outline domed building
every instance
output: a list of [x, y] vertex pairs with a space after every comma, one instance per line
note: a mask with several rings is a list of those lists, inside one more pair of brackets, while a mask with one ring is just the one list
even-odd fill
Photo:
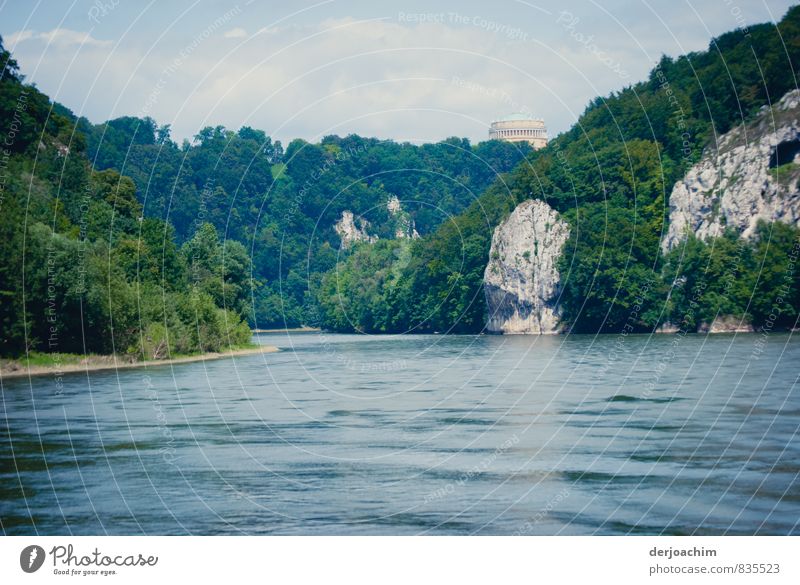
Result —
[[512, 142], [528, 142], [535, 149], [539, 149], [545, 147], [548, 141], [547, 131], [543, 119], [535, 119], [523, 114], [511, 114], [491, 123], [489, 134], [489, 139], [494, 139]]

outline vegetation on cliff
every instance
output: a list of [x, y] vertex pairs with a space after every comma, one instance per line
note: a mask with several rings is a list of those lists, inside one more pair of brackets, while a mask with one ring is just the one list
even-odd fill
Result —
[[186, 242], [179, 247], [171, 225], [158, 218], [144, 216], [133, 180], [113, 170], [93, 170], [86, 154], [86, 139], [72, 119], [33, 86], [25, 84], [17, 65], [0, 43], [0, 64], [4, 65], [0, 87], [0, 118], [6, 123], [2, 152], [0, 203], [0, 355], [17, 356], [27, 352], [125, 354], [138, 359], [156, 359], [174, 355], [226, 349], [250, 344], [250, 331], [243, 317], [250, 288], [245, 247], [233, 241], [222, 244], [212, 224], [197, 223], [186, 231]]
[[[487, 263], [493, 228], [524, 199], [540, 198], [560, 212], [573, 227], [559, 264], [563, 287], [561, 300], [566, 324], [575, 332], [650, 331], [667, 322], [692, 331], [718, 314], [737, 315], [758, 327], [769, 319], [776, 298], [782, 306], [778, 324], [788, 328], [796, 318], [800, 272], [793, 270], [799, 233], [796, 228], [778, 224], [762, 226], [752, 243], [739, 242], [735, 233], [703, 242], [692, 239], [664, 258], [659, 244], [666, 225], [670, 189], [721, 134], [744, 122], [797, 85], [791, 73], [800, 67], [800, 7], [795, 7], [777, 24], [763, 24], [727, 33], [712, 41], [708, 49], [674, 59], [663, 56], [646, 80], [591, 102], [573, 128], [553, 140], [546, 148], [532, 153], [507, 176], [502, 176], [460, 215], [443, 224], [435, 233], [413, 244], [410, 262], [400, 264], [383, 249], [357, 250], [326, 278], [340, 281], [341, 287], [327, 281], [320, 294], [324, 309], [320, 320], [324, 326], [343, 330], [480, 332], [485, 322], [482, 273]], [[362, 320], [356, 313], [343, 323], [335, 307], [351, 304], [356, 288], [359, 298], [370, 298], [368, 315]], [[373, 278], [384, 259], [399, 273], [389, 288]]]

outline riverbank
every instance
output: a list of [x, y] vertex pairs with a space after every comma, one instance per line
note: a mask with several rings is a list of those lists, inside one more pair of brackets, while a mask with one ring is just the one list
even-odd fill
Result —
[[290, 328], [266, 329], [252, 329], [253, 333], [287, 333], [310, 332], [318, 332], [322, 330], [319, 328], [310, 327], [302, 326], [304, 327]]
[[209, 352], [195, 355], [181, 356], [167, 359], [155, 360], [131, 361], [125, 356], [103, 355], [51, 354], [36, 354], [30, 359], [24, 358], [17, 360], [0, 360], [0, 378], [4, 379], [21, 377], [50, 375], [59, 376], [63, 374], [93, 371], [139, 368], [153, 366], [171, 365], [214, 360], [233, 357], [271, 353], [279, 351], [278, 347], [266, 345], [259, 345], [251, 347], [237, 348], [222, 352]]

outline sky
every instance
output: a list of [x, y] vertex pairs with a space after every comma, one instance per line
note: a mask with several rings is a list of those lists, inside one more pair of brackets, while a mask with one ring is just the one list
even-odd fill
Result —
[[475, 142], [486, 139], [490, 121], [517, 111], [544, 119], [551, 137], [570, 128], [593, 98], [642, 80], [663, 54], [674, 56], [707, 48], [711, 38], [729, 30], [781, 19], [793, 2], [778, 0], [608, 0], [601, 2], [503, 0], [481, 1], [398, 1], [304, 0], [300, 2], [244, 0], [233, 1], [31, 0], [0, 0], [0, 34], [7, 49], [12, 51], [28, 81], [75, 112], [96, 123], [124, 115], [151, 116], [160, 124], [171, 124], [173, 139], [191, 139], [203, 126], [255, 127], [286, 143], [295, 138], [317, 141], [328, 134], [356, 134], [420, 143], [458, 136]]

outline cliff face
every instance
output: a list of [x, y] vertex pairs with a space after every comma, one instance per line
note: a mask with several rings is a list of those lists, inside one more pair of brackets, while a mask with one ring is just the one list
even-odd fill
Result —
[[[377, 235], [373, 235], [369, 233], [372, 227], [369, 221], [360, 216], [355, 216], [352, 211], [344, 210], [339, 220], [334, 225], [334, 230], [340, 238], [342, 249], [346, 249], [356, 242], [374, 243], [379, 239]], [[386, 206], [389, 213], [389, 226], [394, 232], [395, 239], [418, 239], [420, 235], [415, 228], [415, 224], [409, 213], [403, 209], [399, 200], [396, 196], [391, 196], [388, 200]]]
[[771, 108], [764, 108], [753, 121], [722, 136], [713, 152], [707, 152], [699, 163], [691, 168], [684, 178], [675, 185], [670, 196], [669, 230], [662, 241], [662, 250], [666, 253], [677, 245], [690, 232], [703, 239], [719, 235], [728, 227], [734, 228], [746, 239], [753, 236], [758, 219], [796, 224], [800, 218], [800, 190], [797, 185], [800, 173], [800, 89], [788, 93]]
[[487, 331], [496, 333], [537, 334], [560, 333], [560, 310], [557, 303], [560, 281], [557, 265], [561, 250], [569, 235], [569, 225], [558, 217], [558, 213], [542, 201], [530, 200], [520, 204], [503, 223], [496, 228], [493, 235], [489, 261], [484, 274], [484, 288], [488, 311]]
[[394, 229], [395, 239], [401, 239], [405, 238], [414, 239], [418, 239], [420, 236], [415, 227], [415, 223], [409, 214], [403, 209], [399, 200], [396, 196], [391, 196], [387, 202], [387, 208], [390, 217], [390, 221], [393, 225]]
[[356, 242], [365, 241], [370, 243], [376, 241], [378, 237], [369, 235], [367, 231], [370, 225], [368, 221], [360, 217], [356, 218], [351, 211], [344, 210], [340, 219], [334, 226], [335, 231], [339, 235], [341, 242], [341, 248], [346, 249]]

